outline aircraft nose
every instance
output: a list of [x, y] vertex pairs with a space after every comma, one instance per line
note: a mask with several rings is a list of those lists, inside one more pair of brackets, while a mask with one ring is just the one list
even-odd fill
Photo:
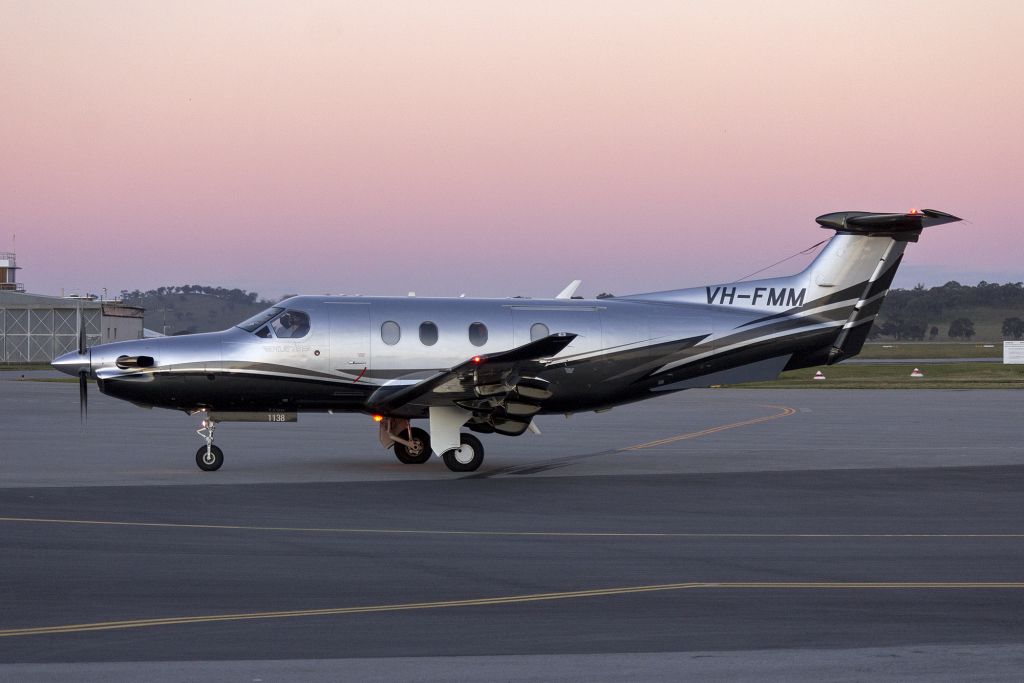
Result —
[[77, 376], [83, 371], [87, 373], [91, 371], [91, 353], [87, 351], [86, 353], [80, 354], [76, 351], [62, 355], [51, 362], [52, 367], [66, 374], [73, 376]]

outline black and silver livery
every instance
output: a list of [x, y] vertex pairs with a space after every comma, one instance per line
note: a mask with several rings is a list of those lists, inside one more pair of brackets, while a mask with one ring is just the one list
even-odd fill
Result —
[[[532, 427], [535, 415], [599, 410], [684, 389], [775, 378], [781, 371], [836, 362], [858, 354], [897, 270], [907, 243], [916, 241], [924, 228], [961, 219], [936, 210], [916, 210], [906, 213], [837, 212], [818, 217], [819, 225], [837, 232], [806, 270], [791, 276], [593, 300], [571, 298], [578, 281], [551, 300], [399, 297], [296, 296], [224, 332], [110, 343], [67, 354], [53, 361], [54, 367], [81, 378], [83, 390], [86, 377], [95, 378], [102, 392], [140, 405], [170, 408], [204, 416], [197, 462], [205, 470], [219, 469], [224, 455], [212, 442], [216, 423], [228, 420], [294, 421], [300, 412], [364, 412], [379, 420], [381, 441], [404, 463], [420, 463], [436, 452], [453, 471], [472, 471], [482, 463], [484, 448], [475, 434], [520, 435]], [[428, 420], [428, 430], [412, 427], [412, 420]]]

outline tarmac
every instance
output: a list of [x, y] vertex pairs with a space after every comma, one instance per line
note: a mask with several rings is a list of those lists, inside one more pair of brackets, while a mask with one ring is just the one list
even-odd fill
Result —
[[89, 420], [82, 425], [73, 382], [0, 381], [0, 606], [0, 680], [542, 680], [677, 680], [688, 675], [706, 680], [1006, 680], [1024, 668], [1024, 475], [1018, 394], [1012, 391], [694, 390], [597, 414], [540, 417], [541, 436], [484, 437], [488, 458], [472, 475], [451, 474], [436, 457], [425, 465], [402, 465], [377, 444], [376, 424], [363, 415], [302, 415], [296, 425], [222, 424], [216, 434], [227, 460], [220, 472], [202, 473], [195, 465], [197, 419], [169, 411], [140, 409], [90, 391]]

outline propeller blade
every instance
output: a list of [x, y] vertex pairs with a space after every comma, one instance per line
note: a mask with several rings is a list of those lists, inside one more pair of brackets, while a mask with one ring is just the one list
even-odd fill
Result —
[[83, 355], [86, 351], [86, 334], [84, 321], [81, 307], [79, 307], [78, 312], [78, 353]]
[[83, 423], [87, 419], [88, 407], [87, 374], [84, 372], [79, 373], [80, 407], [80, 419]]

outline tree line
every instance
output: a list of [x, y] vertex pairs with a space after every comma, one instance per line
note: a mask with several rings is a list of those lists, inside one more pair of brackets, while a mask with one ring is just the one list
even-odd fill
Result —
[[246, 305], [257, 304], [270, 304], [274, 302], [260, 299], [259, 294], [241, 289], [186, 284], [184, 285], [163, 286], [152, 290], [143, 291], [137, 290], [122, 290], [120, 294], [123, 301], [130, 305], [142, 305], [148, 300], [174, 295], [191, 294], [205, 295], [214, 297], [230, 303]]
[[[934, 340], [944, 335], [950, 339], [969, 341], [975, 336], [975, 321], [965, 317], [956, 317], [943, 329], [927, 321], [948, 318], [948, 312], [970, 308], [1010, 309], [1018, 308], [1024, 311], [1024, 283], [1019, 282], [1000, 284], [982, 281], [976, 286], [963, 285], [955, 281], [951, 281], [941, 286], [929, 288], [919, 285], [911, 289], [892, 289], [885, 299], [879, 313], [879, 322], [872, 330], [870, 337], [889, 336], [899, 340]], [[1019, 340], [1024, 337], [1024, 321], [1018, 316], [1004, 318], [1001, 330], [1003, 337]]]

